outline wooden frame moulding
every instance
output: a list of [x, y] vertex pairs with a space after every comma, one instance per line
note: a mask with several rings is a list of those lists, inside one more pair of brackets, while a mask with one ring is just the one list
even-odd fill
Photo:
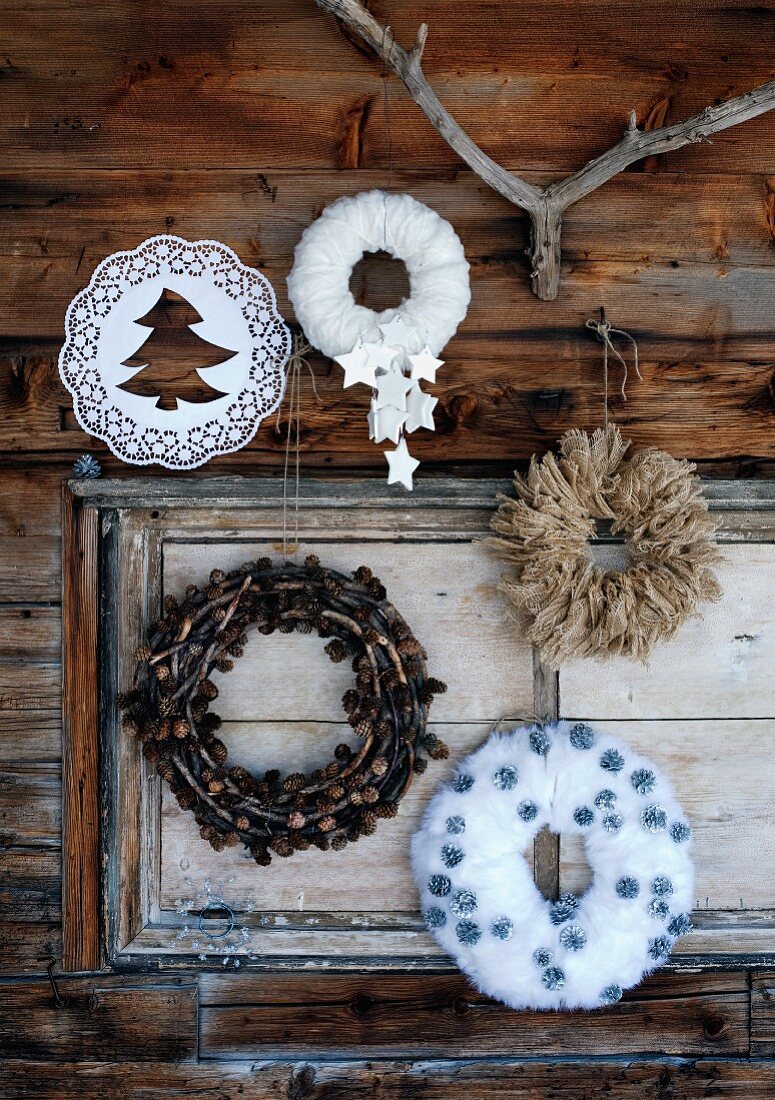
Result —
[[[131, 666], [131, 653], [160, 606], [163, 541], [246, 541], [276, 544], [282, 527], [282, 481], [275, 479], [222, 478], [205, 480], [149, 479], [69, 482], [63, 496], [63, 799], [63, 969], [191, 967], [197, 961], [174, 943], [179, 925], [160, 909], [160, 781], [146, 764], [136, 740], [123, 735], [115, 702], [120, 670]], [[404, 496], [378, 481], [302, 481], [300, 488], [300, 536], [311, 541], [342, 537], [344, 517], [377, 537], [470, 541], [485, 533], [496, 492], [509, 489], [506, 482], [486, 480], [420, 480], [412, 496]], [[429, 937], [416, 942], [424, 930], [419, 914], [387, 913], [377, 922], [360, 914], [282, 914], [274, 926], [266, 914], [254, 930], [258, 969], [451, 969], [451, 964]], [[673, 967], [768, 965], [775, 957], [775, 911], [755, 910], [738, 913], [699, 911], [699, 937], [675, 954]], [[720, 521], [721, 542], [775, 542], [775, 482], [706, 482], [705, 491]], [[535, 658], [532, 690], [535, 713], [548, 720], [560, 713], [559, 679]], [[545, 894], [557, 893], [559, 881], [558, 838], [542, 834], [535, 843], [535, 877]]]

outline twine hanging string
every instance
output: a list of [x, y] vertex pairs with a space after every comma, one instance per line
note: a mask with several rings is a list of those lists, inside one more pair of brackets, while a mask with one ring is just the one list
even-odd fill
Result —
[[634, 369], [638, 379], [642, 381], [642, 376], [639, 369], [638, 347], [634, 338], [625, 330], [614, 328], [606, 318], [604, 307], [600, 307], [600, 319], [591, 318], [586, 321], [586, 327], [595, 332], [597, 339], [603, 343], [604, 405], [604, 428], [606, 447], [609, 447], [609, 354], [613, 355], [621, 366], [623, 371], [620, 391], [623, 401], [627, 401], [626, 389], [628, 378], [628, 368], [626, 360], [614, 345], [611, 339], [611, 334], [617, 335], [630, 342], [633, 352], [633, 361]]
[[[282, 552], [286, 560], [290, 557], [294, 559], [298, 549], [299, 512], [300, 508], [300, 448], [301, 426], [301, 378], [305, 368], [309, 373], [315, 399], [320, 404], [321, 400], [318, 393], [314, 373], [307, 357], [313, 349], [300, 332], [293, 334], [292, 350], [286, 366], [286, 390], [288, 411], [283, 479], [282, 532]], [[295, 461], [294, 537], [290, 553], [288, 543], [288, 485], [292, 435], [295, 435]], [[276, 428], [280, 430], [282, 403], [277, 412]]]

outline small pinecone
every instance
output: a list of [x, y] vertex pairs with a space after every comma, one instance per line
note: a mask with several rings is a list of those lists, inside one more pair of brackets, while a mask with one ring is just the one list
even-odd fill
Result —
[[310, 554], [305, 557], [305, 566], [309, 569], [315, 569], [320, 566], [320, 560], [318, 556], [314, 554]]
[[122, 718], [122, 727], [124, 731], [131, 735], [137, 735], [139, 731], [138, 725], [135, 719], [128, 714], [124, 714]]
[[306, 823], [306, 819], [304, 815], [297, 811], [295, 811], [288, 815], [287, 822], [288, 827], [295, 830], [302, 829]]
[[[271, 789], [269, 784], [264, 781], [259, 781], [255, 786], [255, 794], [259, 802], [267, 804], [271, 799]], [[253, 786], [253, 780], [240, 779], [237, 784], [241, 794], [250, 794], [250, 790], [247, 786], [248, 782]]]
[[335, 809], [335, 803], [328, 798], [327, 794], [321, 794], [316, 801], [316, 808], [318, 812], [329, 816]]
[[221, 673], [226, 673], [232, 670], [234, 666], [234, 661], [222, 654], [216, 657], [215, 666]]
[[162, 716], [167, 717], [174, 716], [177, 712], [178, 703], [169, 697], [165, 697], [160, 700], [159, 707], [159, 712]]
[[371, 770], [374, 775], [378, 777], [384, 776], [388, 769], [389, 764], [386, 758], [381, 756], [376, 756], [371, 764]]
[[414, 763], [414, 770], [416, 774], [421, 775], [426, 771], [428, 764], [427, 758], [416, 757]]
[[204, 679], [199, 686], [199, 693], [207, 699], [211, 701], [215, 700], [218, 696], [219, 692], [217, 687], [210, 679]]
[[273, 852], [281, 857], [285, 858], [289, 857], [293, 854], [294, 849], [287, 837], [275, 837], [270, 842], [270, 846]]
[[211, 584], [205, 587], [205, 593], [209, 601], [210, 600], [218, 600], [223, 594], [223, 588], [217, 584]]
[[376, 814], [371, 811], [366, 811], [361, 818], [361, 823], [362, 833], [365, 835], [372, 835], [376, 832], [377, 824], [377, 819]]
[[363, 778], [360, 774], [356, 773], [345, 778], [345, 786], [348, 791], [354, 791], [361, 788], [364, 782]]
[[152, 654], [152, 650], [149, 646], [140, 644], [134, 651], [134, 660], [138, 663], [143, 663], [149, 660]]
[[217, 852], [221, 852], [224, 848], [226, 843], [223, 836], [218, 832], [214, 837], [210, 838], [209, 843], [212, 848]]
[[218, 835], [216, 828], [213, 825], [205, 824], [200, 827], [200, 835], [204, 840], [209, 841], [214, 837]]
[[258, 558], [254, 565], [257, 572], [264, 572], [272, 568], [272, 559], [266, 556]]
[[331, 843], [328, 837], [324, 835], [317, 835], [312, 838], [312, 842], [316, 848], [324, 852], [328, 851], [331, 845]]
[[360, 790], [353, 790], [349, 796], [349, 802], [354, 806], [358, 806], [363, 804], [363, 797]]
[[309, 618], [298, 618], [296, 621], [295, 628], [298, 633], [305, 634], [310, 634], [313, 629], [313, 625]]
[[392, 802], [387, 802], [377, 805], [374, 811], [377, 817], [381, 818], [390, 819], [394, 818], [397, 814], [398, 808], [396, 804]]
[[269, 866], [272, 862], [270, 853], [265, 847], [258, 845], [254, 845], [250, 850], [252, 856], [257, 865], [262, 866]]
[[329, 797], [336, 802], [344, 796], [345, 790], [344, 786], [340, 783], [338, 783], [331, 786], [328, 790]]
[[216, 764], [221, 765], [226, 761], [228, 753], [225, 744], [217, 738], [213, 738], [208, 744], [208, 751], [211, 758]]
[[313, 785], [319, 785], [324, 782], [325, 778], [325, 772], [321, 769], [315, 769], [311, 776], [311, 780]]
[[215, 779], [208, 782], [208, 789], [209, 793], [214, 794], [220, 794], [225, 789], [225, 785], [222, 780]]
[[287, 776], [283, 782], [283, 790], [289, 793], [294, 793], [300, 791], [306, 784], [306, 776], [302, 773], [294, 773]]
[[326, 575], [323, 580], [323, 588], [332, 596], [337, 597], [341, 595], [343, 591], [343, 585], [338, 579], [330, 575]]
[[140, 731], [139, 735], [142, 741], [147, 741], [155, 739], [158, 735], [160, 727], [160, 724], [154, 720], [150, 720], [144, 724]]
[[368, 670], [364, 669], [359, 670], [356, 676], [356, 683], [362, 687], [371, 686], [374, 682], [374, 676], [372, 670], [369, 668]]
[[173, 722], [168, 718], [164, 718], [158, 725], [157, 741], [167, 740], [172, 736]]
[[189, 584], [186, 588], [185, 593], [187, 598], [191, 599], [197, 594], [198, 590], [197, 586], [193, 584]]
[[180, 807], [185, 810], [190, 809], [196, 801], [196, 794], [192, 788], [188, 786], [184, 786], [176, 792], [176, 798]]
[[239, 658], [243, 656], [244, 652], [244, 648], [240, 642], [235, 642], [229, 645], [227, 651], [232, 657]]
[[432, 677], [427, 680], [427, 687], [432, 691], [434, 695], [438, 695], [446, 693], [447, 689], [447, 684], [440, 680], [434, 677]]
[[337, 762], [333, 761], [327, 764], [325, 768], [325, 774], [327, 778], [334, 778], [338, 776], [340, 772], [340, 766]]
[[371, 608], [367, 605], [359, 605], [355, 610], [353, 614], [356, 621], [363, 623], [369, 621], [371, 617]]
[[280, 633], [287, 635], [295, 631], [295, 623], [293, 619], [282, 619], [279, 624]]
[[175, 779], [176, 773], [176, 769], [169, 761], [162, 760], [157, 763], [156, 768], [157, 773], [164, 781], [169, 783]]
[[264, 781], [272, 787], [276, 787], [280, 782], [280, 773], [278, 769], [268, 769], [264, 775]]
[[402, 640], [398, 643], [396, 648], [400, 654], [407, 656], [419, 656], [422, 652], [422, 646], [413, 636]]
[[309, 849], [310, 845], [310, 841], [303, 835], [299, 833], [293, 833], [289, 838], [289, 842], [295, 851], [305, 851]]
[[242, 832], [247, 832], [250, 827], [249, 819], [244, 815], [240, 815], [235, 822], [235, 828]]
[[340, 663], [346, 659], [348, 652], [347, 645], [340, 639], [336, 638], [325, 645], [324, 649], [333, 663]]
[[428, 754], [433, 760], [446, 760], [449, 756], [449, 749], [447, 745], [439, 739], [435, 739], [435, 743], [427, 748]]
[[240, 837], [236, 832], [230, 831], [223, 836], [224, 843], [228, 847], [234, 847], [240, 844]]
[[353, 754], [350, 746], [344, 743], [340, 743], [336, 748], [334, 754], [336, 759], [346, 764], [351, 758]]
[[383, 672], [381, 676], [382, 685], [388, 690], [392, 690], [401, 680], [397, 671], [394, 667], [390, 667]]
[[372, 570], [367, 566], [363, 565], [354, 570], [353, 577], [355, 581], [366, 586], [372, 580], [373, 576]]
[[175, 737], [179, 739], [182, 739], [188, 736], [191, 731], [191, 728], [187, 720], [183, 718], [177, 718], [172, 724], [172, 732]]
[[169, 616], [177, 612], [179, 607], [177, 599], [172, 595], [168, 595], [164, 598], [163, 605], [165, 614]]
[[225, 608], [221, 607], [218, 607], [213, 610], [212, 617], [215, 622], [224, 622], [227, 613]]
[[357, 722], [354, 727], [354, 731], [359, 737], [364, 738], [368, 736], [372, 733], [373, 726], [371, 722], [364, 719]]
[[378, 631], [368, 626], [363, 632], [363, 640], [365, 644], [371, 647], [374, 647], [382, 643], [382, 637]]
[[149, 742], [144, 744], [143, 749], [143, 753], [145, 757], [149, 762], [154, 763], [159, 759], [159, 751], [154, 743]]
[[379, 738], [384, 738], [390, 735], [393, 729], [391, 722], [388, 720], [383, 718], [378, 721], [375, 726], [375, 732]]
[[209, 768], [203, 768], [200, 774], [200, 778], [202, 782], [207, 783], [214, 779], [215, 775], [214, 771]]
[[379, 792], [376, 787], [369, 785], [362, 789], [362, 794], [364, 802], [371, 804], [377, 802], [379, 799]]
[[331, 842], [331, 849], [335, 851], [341, 851], [346, 847], [348, 842], [345, 836], [340, 835], [333, 838]]
[[226, 580], [226, 573], [220, 569], [213, 569], [210, 574], [209, 581], [212, 584], [220, 584]]
[[373, 577], [368, 586], [369, 593], [373, 598], [379, 602], [385, 601], [387, 594], [386, 589], [378, 578]]
[[321, 617], [316, 619], [315, 624], [319, 638], [327, 638], [331, 636], [333, 632], [333, 629], [331, 625], [326, 619]]
[[221, 727], [222, 721], [220, 717], [214, 713], [206, 713], [199, 724], [200, 728], [200, 732], [204, 735], [211, 734]]
[[350, 689], [345, 692], [342, 698], [342, 703], [345, 713], [350, 714], [354, 712], [358, 705], [360, 697], [359, 693], [353, 689]]
[[333, 830], [336, 826], [336, 818], [330, 815], [324, 817], [318, 822], [317, 827], [319, 831], [324, 833]]
[[362, 835], [360, 825], [354, 824], [347, 829], [346, 836], [348, 842], [353, 843], [357, 842]]

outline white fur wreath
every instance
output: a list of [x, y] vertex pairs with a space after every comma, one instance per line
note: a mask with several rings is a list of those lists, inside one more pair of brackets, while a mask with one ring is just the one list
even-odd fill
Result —
[[[439, 942], [481, 991], [515, 1008], [592, 1008], [611, 1003], [669, 956], [674, 939], [690, 930], [693, 870], [688, 850], [691, 833], [669, 784], [650, 763], [621, 742], [582, 723], [561, 722], [556, 725], [524, 727], [507, 734], [494, 734], [460, 765], [456, 777], [437, 792], [412, 843], [412, 858], [426, 922]], [[552, 903], [541, 896], [523, 854], [544, 824], [558, 834], [583, 834], [593, 882], [581, 898], [565, 893]]]
[[[399, 317], [410, 330], [403, 351], [415, 354], [427, 346], [434, 356], [447, 344], [464, 318], [470, 298], [468, 267], [462, 244], [451, 225], [430, 208], [408, 195], [375, 190], [336, 200], [305, 231], [295, 250], [295, 262], [287, 281], [290, 298], [308, 341], [330, 358], [350, 351], [360, 342], [378, 341], [382, 337], [378, 326]], [[348, 284], [353, 269], [364, 253], [384, 250], [405, 263], [412, 293], [397, 309], [386, 309], [380, 313], [356, 304]]]

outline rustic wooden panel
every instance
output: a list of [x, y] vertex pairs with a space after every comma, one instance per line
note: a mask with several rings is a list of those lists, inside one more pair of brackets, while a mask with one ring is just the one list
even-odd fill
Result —
[[[773, 721], [666, 721], [642, 722], [632, 720], [625, 723], [601, 722], [597, 726], [621, 737], [633, 749], [650, 757], [669, 777], [694, 831], [693, 857], [696, 871], [696, 909], [739, 910], [770, 908], [774, 904], [771, 877], [764, 870], [770, 862], [775, 834], [775, 807], [772, 796], [772, 784], [764, 760], [760, 765], [762, 746], [769, 743], [775, 730]], [[561, 887], [570, 890], [583, 888], [588, 881], [581, 837], [568, 837], [561, 840]], [[691, 938], [680, 945], [691, 950]]]
[[399, 1049], [406, 1057], [424, 1057], [454, 1049], [458, 1057], [529, 1054], [548, 1047], [560, 1054], [588, 1053], [604, 1045], [608, 1054], [647, 1052], [746, 1053], [748, 1046], [748, 988], [746, 974], [652, 977], [611, 1011], [564, 1014], [514, 1012], [477, 994], [460, 976], [382, 975], [371, 980], [360, 976], [331, 975], [266, 978], [243, 975], [239, 981], [216, 975], [201, 976], [200, 1057], [249, 1057], [253, 1055], [304, 1057], [333, 1048], [352, 1057], [389, 1057]]
[[75, 970], [97, 969], [100, 965], [99, 918], [98, 686], [98, 513], [72, 498], [65, 486], [62, 496], [63, 549], [62, 572], [63, 659], [62, 708], [63, 863], [62, 901], [63, 913], [63, 968]]
[[61, 915], [61, 856], [59, 851], [0, 848], [0, 938], [2, 938], [2, 927], [5, 921], [57, 922]]
[[38, 711], [0, 711], [0, 762], [11, 764], [36, 761], [57, 762], [61, 757], [61, 706], [54, 710]]
[[0, 536], [0, 601], [26, 603], [34, 601], [57, 601], [60, 597], [60, 575], [59, 540], [46, 536], [33, 536], [18, 538]]
[[[61, 615], [59, 607], [21, 606], [0, 606], [0, 662], [21, 661], [39, 664], [59, 665], [61, 657]], [[56, 706], [59, 701], [55, 698], [52, 705]]]
[[[228, 881], [227, 894], [241, 903], [251, 899], [256, 911], [305, 913], [349, 912], [373, 913], [378, 924], [382, 913], [413, 913], [418, 906], [409, 857], [409, 842], [438, 783], [453, 773], [457, 759], [485, 741], [491, 727], [486, 723], [434, 724], [434, 731], [451, 746], [451, 760], [433, 762], [424, 776], [415, 778], [395, 820], [382, 823], [374, 836], [363, 838], [340, 853], [300, 852], [288, 860], [276, 859], [269, 869], [260, 869], [244, 850], [230, 849], [216, 854], [201, 837], [191, 814], [182, 811], [165, 787], [162, 813], [160, 906], [167, 911], [174, 908], [175, 899], [192, 894], [186, 878], [199, 885], [207, 876], [213, 881]], [[308, 770], [333, 758], [333, 747], [342, 740], [354, 741], [349, 727], [309, 723], [230, 723], [222, 734], [233, 761], [258, 770], [276, 766], [287, 772], [291, 760], [295, 767]], [[426, 938], [421, 932], [422, 947], [424, 951]]]
[[61, 834], [61, 783], [59, 767], [47, 764], [20, 764], [16, 765], [4, 765], [0, 771], [0, 845], [34, 847], [40, 846], [59, 847]]
[[9, 919], [0, 922], [0, 975], [31, 973], [40, 974], [44, 966], [40, 960], [44, 957], [60, 958], [62, 949], [61, 921], [47, 922], [14, 921]]
[[717, 572], [725, 594], [721, 601], [702, 607], [702, 617], [685, 624], [672, 641], [657, 648], [647, 666], [622, 658], [600, 664], [587, 661], [569, 662], [562, 668], [560, 683], [563, 714], [615, 719], [736, 718], [762, 718], [775, 716], [775, 704], [771, 684], [771, 670], [775, 652], [775, 623], [771, 595], [775, 581], [775, 547], [771, 544], [724, 545], [724, 560]]
[[754, 972], [751, 977], [751, 1054], [760, 1057], [775, 1057], [775, 972]]
[[332, 1061], [299, 1063], [247, 1061], [242, 1062], [183, 1064], [114, 1063], [49, 1063], [6, 1060], [0, 1083], [0, 1098], [14, 1100], [29, 1093], [47, 1100], [103, 1100], [107, 1096], [141, 1096], [146, 1100], [273, 1100], [283, 1096], [297, 1100], [370, 1100], [382, 1096], [400, 1100], [491, 1100], [495, 1096], [510, 1100], [591, 1100], [602, 1095], [627, 1100], [673, 1096], [682, 1100], [706, 1100], [710, 1094], [737, 1100], [771, 1100], [775, 1079], [773, 1063], [733, 1059], [712, 1061], [692, 1059], [603, 1061], [595, 1060], [534, 1061], [492, 1060], [461, 1061], [447, 1058], [428, 1061], [382, 1061], [374, 1063]]
[[197, 987], [181, 978], [136, 978], [129, 982], [121, 976], [97, 975], [89, 978], [58, 977], [60, 993], [66, 1005], [57, 1009], [52, 1006], [52, 993], [47, 979], [0, 982], [0, 1056], [68, 1061], [80, 1057], [109, 1061], [188, 1061], [196, 1057]]

